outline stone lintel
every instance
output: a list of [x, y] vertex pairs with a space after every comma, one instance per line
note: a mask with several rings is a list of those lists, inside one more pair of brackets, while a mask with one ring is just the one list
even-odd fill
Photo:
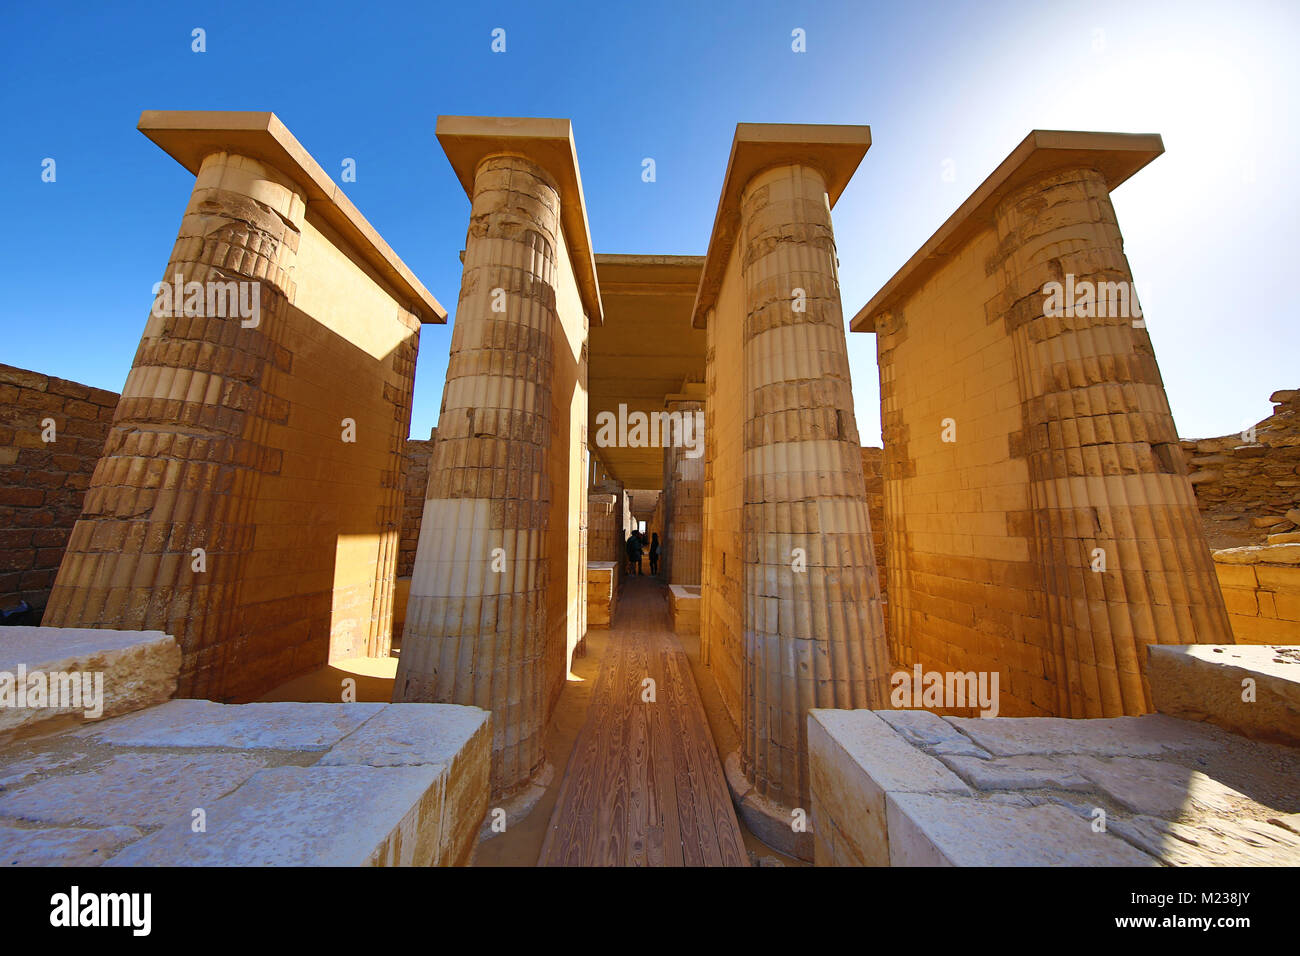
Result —
[[477, 167], [484, 158], [496, 154], [519, 155], [541, 166], [555, 179], [560, 191], [562, 224], [581, 298], [591, 326], [603, 325], [603, 308], [571, 123], [568, 119], [454, 116], [438, 116], [435, 133], [467, 195], [472, 199]]
[[602, 296], [652, 296], [659, 300], [667, 296], [694, 300], [705, 260], [704, 256], [690, 256], [643, 254], [613, 254], [599, 253], [594, 257]]
[[693, 326], [704, 329], [708, 312], [715, 303], [740, 225], [740, 200], [743, 189], [754, 176], [765, 169], [792, 164], [811, 166], [825, 177], [830, 205], [835, 205], [871, 144], [870, 128], [863, 125], [768, 124], [740, 123], [736, 128], [722, 191], [693, 309]]
[[664, 399], [665, 406], [675, 403], [684, 402], [704, 402], [707, 397], [706, 383], [694, 382], [684, 382], [679, 392], [665, 394]]
[[1165, 151], [1159, 134], [1033, 130], [935, 233], [854, 317], [849, 325], [853, 332], [875, 332], [878, 315], [903, 301], [979, 232], [993, 224], [994, 211], [1003, 197], [1026, 182], [1057, 169], [1085, 167], [1098, 170], [1105, 178], [1108, 190], [1113, 190]]
[[309, 211], [321, 217], [347, 242], [349, 250], [378, 274], [401, 305], [425, 324], [446, 324], [447, 312], [274, 113], [243, 111], [174, 111], [144, 110], [136, 128], [196, 176], [206, 156], [221, 152], [233, 153], [265, 163], [293, 181], [306, 195]]

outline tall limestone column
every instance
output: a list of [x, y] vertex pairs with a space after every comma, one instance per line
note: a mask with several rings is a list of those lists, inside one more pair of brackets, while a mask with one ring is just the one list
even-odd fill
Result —
[[557, 184], [540, 166], [518, 155], [495, 154], [479, 162], [474, 178], [471, 217], [464, 258], [464, 270], [440, 419], [414, 569], [394, 701], [433, 701], [474, 705], [493, 711], [492, 781], [495, 793], [506, 793], [526, 782], [543, 763], [546, 594], [549, 572], [546, 540], [551, 491], [548, 464], [554, 337], [557, 333], [556, 278], [560, 204]]
[[671, 420], [689, 421], [690, 444], [676, 438], [664, 448], [664, 500], [663, 561], [661, 570], [669, 584], [697, 586], [701, 584], [704, 459], [698, 422], [702, 421], [703, 401], [669, 396], [665, 406]]
[[[1005, 197], [995, 211], [1002, 293], [991, 305], [991, 318], [1002, 318], [1015, 346], [1024, 428], [1011, 451], [1028, 459], [1036, 554], [1046, 592], [1049, 643], [1044, 656], [1058, 695], [1057, 714], [1072, 717], [1110, 717], [1152, 710], [1144, 675], [1145, 644], [1232, 643], [1230, 627], [1145, 322], [1139, 318], [1121, 235], [1103, 175], [1090, 167], [1043, 172]], [[1061, 300], [1050, 302], [1051, 282], [1061, 283]]]
[[[292, 273], [305, 216], [305, 196], [292, 182], [266, 164], [221, 151], [203, 159], [163, 280], [170, 289], [172, 310], [160, 297], [148, 320], [80, 517], [73, 531], [43, 619], [46, 626], [161, 630], [176, 637], [186, 664], [179, 678], [178, 697], [226, 696], [230, 679], [223, 662], [238, 655], [238, 599], [244, 561], [254, 538], [253, 514], [260, 477], [279, 470], [281, 453], [261, 440], [267, 425], [287, 418], [288, 404], [264, 389], [269, 372], [287, 368], [292, 356], [278, 343], [293, 290]], [[206, 293], [186, 306], [185, 285], [205, 283], [255, 283], [261, 309], [255, 326], [236, 315], [208, 315]]]
[[888, 660], [851, 388], [827, 186], [822, 174], [806, 165], [782, 165], [755, 174], [741, 192], [738, 242], [744, 291], [745, 461], [745, 658], [741, 770], [759, 794], [782, 808], [809, 808], [810, 793], [806, 732], [808, 708], [879, 708], [887, 704]]

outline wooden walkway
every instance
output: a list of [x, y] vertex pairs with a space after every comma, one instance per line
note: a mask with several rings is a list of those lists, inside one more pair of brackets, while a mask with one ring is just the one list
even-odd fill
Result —
[[[538, 861], [541, 866], [749, 866], [748, 856], [688, 659], [671, 630], [664, 586], [648, 577], [626, 579], [585, 723], [574, 745]], [[645, 702], [647, 677], [654, 681], [654, 702]]]

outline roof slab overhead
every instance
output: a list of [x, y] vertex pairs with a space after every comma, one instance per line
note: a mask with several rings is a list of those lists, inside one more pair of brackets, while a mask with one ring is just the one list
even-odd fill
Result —
[[854, 317], [849, 326], [854, 332], [875, 332], [877, 316], [904, 301], [971, 239], [992, 224], [995, 209], [1003, 197], [1026, 182], [1054, 169], [1089, 167], [1102, 172], [1111, 191], [1164, 152], [1163, 141], [1158, 134], [1033, 130], [932, 236]]

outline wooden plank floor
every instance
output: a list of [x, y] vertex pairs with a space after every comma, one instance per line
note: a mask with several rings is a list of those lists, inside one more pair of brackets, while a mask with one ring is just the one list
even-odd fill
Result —
[[[626, 579], [584, 725], [575, 742], [539, 858], [541, 866], [748, 866], [748, 858], [690, 665], [670, 626], [665, 587], [649, 576]], [[654, 702], [643, 701], [647, 678], [654, 680]]]

